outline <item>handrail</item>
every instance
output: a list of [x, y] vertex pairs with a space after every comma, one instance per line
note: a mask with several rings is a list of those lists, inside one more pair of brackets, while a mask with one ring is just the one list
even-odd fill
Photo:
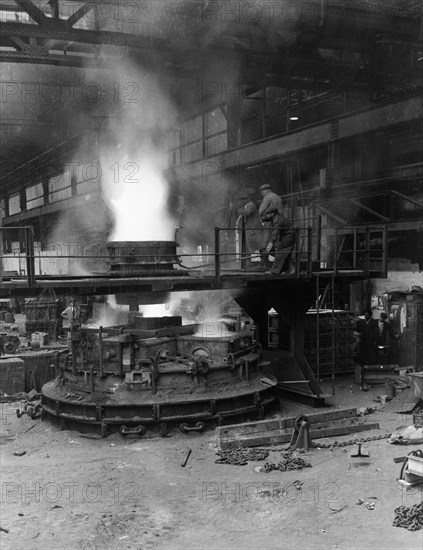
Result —
[[[324, 274], [332, 270], [335, 277], [342, 270], [358, 270], [366, 276], [375, 271], [387, 274], [387, 231], [387, 224], [373, 224], [365, 226], [347, 225], [334, 228], [322, 228], [322, 216], [317, 216], [310, 225], [293, 228], [296, 234], [296, 242], [291, 252], [272, 252], [272, 256], [291, 254], [295, 269], [292, 278], [310, 277], [316, 272]], [[247, 232], [253, 229], [257, 232], [269, 231], [266, 227], [246, 227], [243, 221], [241, 227], [229, 228], [216, 227], [214, 233], [214, 250], [198, 253], [177, 253], [177, 261], [173, 254], [161, 255], [161, 259], [169, 259], [173, 263], [177, 263], [187, 271], [208, 268], [214, 270], [214, 277], [217, 283], [221, 282], [223, 264], [227, 263], [231, 272], [238, 270], [242, 272], [247, 271], [247, 260], [255, 254], [247, 250]], [[25, 257], [27, 288], [33, 288], [36, 284], [35, 261], [49, 260], [72, 259], [87, 260], [111, 260], [103, 251], [104, 242], [99, 245], [99, 253], [85, 254], [81, 253], [65, 254], [35, 252], [33, 228], [29, 226], [20, 226], [12, 228], [4, 227], [0, 229], [3, 233], [8, 230], [24, 230], [25, 251], [17, 254], [20, 262], [22, 257]], [[233, 243], [232, 239], [222, 241], [222, 234], [235, 232], [241, 233], [240, 246], [236, 251], [228, 250], [222, 251], [223, 244]], [[201, 264], [189, 266], [183, 264], [183, 258], [201, 258]], [[136, 261], [146, 258], [151, 259], [151, 253], [147, 254], [133, 254], [132, 259]], [[328, 248], [322, 249], [322, 240], [327, 243]], [[11, 256], [3, 254], [3, 261], [7, 261]], [[156, 275], [152, 270], [152, 276]], [[102, 275], [98, 273], [92, 276]]]

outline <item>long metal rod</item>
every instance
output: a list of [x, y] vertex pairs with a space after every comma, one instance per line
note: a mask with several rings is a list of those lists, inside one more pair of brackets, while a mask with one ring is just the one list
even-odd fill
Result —
[[320, 309], [319, 304], [320, 282], [320, 278], [317, 274], [316, 281], [316, 376], [318, 384], [317, 383], [318, 388], [318, 392], [317, 396], [319, 397], [320, 380], [320, 320]]
[[99, 328], [98, 337], [99, 357], [99, 376], [102, 377], [104, 376], [104, 371], [103, 350], [103, 328], [101, 325]]
[[215, 258], [215, 278], [216, 282], [220, 282], [220, 256], [221, 258], [220, 249], [220, 230], [217, 226], [215, 229], [215, 252], [214, 250]]
[[332, 370], [331, 374], [332, 382], [332, 395], [335, 395], [335, 363], [337, 358], [336, 347], [336, 327], [335, 322], [336, 324], [335, 311], [335, 277], [333, 273], [331, 280], [332, 284]]

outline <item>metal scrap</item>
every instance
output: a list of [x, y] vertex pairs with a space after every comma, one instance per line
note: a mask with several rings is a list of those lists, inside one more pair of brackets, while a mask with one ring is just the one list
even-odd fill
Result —
[[393, 521], [393, 526], [398, 527], [404, 528], [410, 531], [415, 531], [423, 529], [423, 501], [421, 503], [414, 505], [410, 508], [405, 506], [400, 506], [395, 509], [395, 517]]

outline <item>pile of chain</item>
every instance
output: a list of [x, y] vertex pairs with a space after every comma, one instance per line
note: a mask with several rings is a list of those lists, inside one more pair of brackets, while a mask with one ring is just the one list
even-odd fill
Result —
[[313, 446], [316, 448], [320, 448], [324, 449], [327, 448], [340, 447], [344, 447], [352, 445], [356, 445], [357, 443], [361, 443], [380, 440], [389, 438], [393, 434], [383, 434], [381, 435], [366, 437], [358, 439], [353, 439], [346, 441], [340, 442], [336, 441], [332, 443], [327, 444], [323, 443], [317, 443], [313, 440]]
[[216, 452], [220, 458], [215, 461], [215, 463], [220, 464], [228, 464], [242, 466], [248, 464], [248, 461], [260, 461], [264, 460], [269, 456], [269, 452], [264, 450], [251, 449], [247, 448], [238, 448], [236, 449], [220, 450]]
[[395, 517], [393, 522], [393, 526], [404, 528], [410, 531], [415, 531], [423, 529], [423, 502], [422, 502], [409, 508], [405, 506], [401, 506], [395, 509]]
[[290, 447], [282, 454], [283, 460], [276, 465], [275, 463], [264, 463], [264, 472], [269, 472], [275, 470], [284, 471], [288, 471], [301, 470], [308, 467], [312, 467], [312, 465], [299, 457], [293, 457], [292, 455], [295, 449], [292, 447]]

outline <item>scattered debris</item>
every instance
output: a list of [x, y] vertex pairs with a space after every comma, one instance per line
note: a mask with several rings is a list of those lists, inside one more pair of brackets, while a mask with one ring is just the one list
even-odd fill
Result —
[[188, 449], [186, 456], [184, 460], [181, 464], [181, 467], [185, 467], [188, 462], [189, 459], [192, 452], [192, 450], [190, 449]]
[[333, 514], [338, 513], [347, 508], [347, 506], [346, 504], [342, 505], [334, 503], [329, 503], [329, 507], [331, 511]]
[[15, 457], [16, 456], [22, 456], [26, 454], [26, 451], [18, 451], [13, 453]]
[[393, 521], [393, 526], [398, 527], [404, 528], [410, 531], [415, 531], [423, 529], [423, 502], [415, 505], [410, 508], [405, 506], [400, 506], [395, 509], [395, 517]]
[[421, 427], [417, 428], [412, 425], [410, 426], [402, 426], [396, 430], [392, 434], [388, 440], [388, 443], [406, 445], [410, 444], [415, 445], [423, 443], [423, 428]]
[[41, 394], [39, 393], [34, 389], [31, 390], [31, 391], [27, 393], [26, 397], [26, 401], [30, 401], [41, 398]]
[[216, 453], [220, 458], [215, 461], [215, 463], [222, 464], [240, 465], [244, 465], [248, 464], [248, 461], [260, 461], [264, 460], [269, 456], [269, 452], [267, 451], [246, 448], [239, 448], [237, 449], [220, 450]]
[[34, 424], [32, 425], [23, 432], [24, 434], [28, 432], [35, 427], [36, 424]]
[[376, 409], [371, 407], [363, 407], [359, 408], [359, 415], [362, 416], [367, 416], [376, 412]]
[[369, 500], [359, 499], [356, 501], [356, 505], [363, 505], [369, 510], [374, 510], [376, 503], [377, 497], [369, 497], [368, 496]]
[[21, 417], [26, 414], [32, 419], [35, 419], [41, 416], [41, 412], [42, 404], [40, 399], [38, 402], [30, 402], [32, 403], [27, 402], [24, 404], [23, 409], [16, 409], [16, 414], [18, 418], [22, 418]]

